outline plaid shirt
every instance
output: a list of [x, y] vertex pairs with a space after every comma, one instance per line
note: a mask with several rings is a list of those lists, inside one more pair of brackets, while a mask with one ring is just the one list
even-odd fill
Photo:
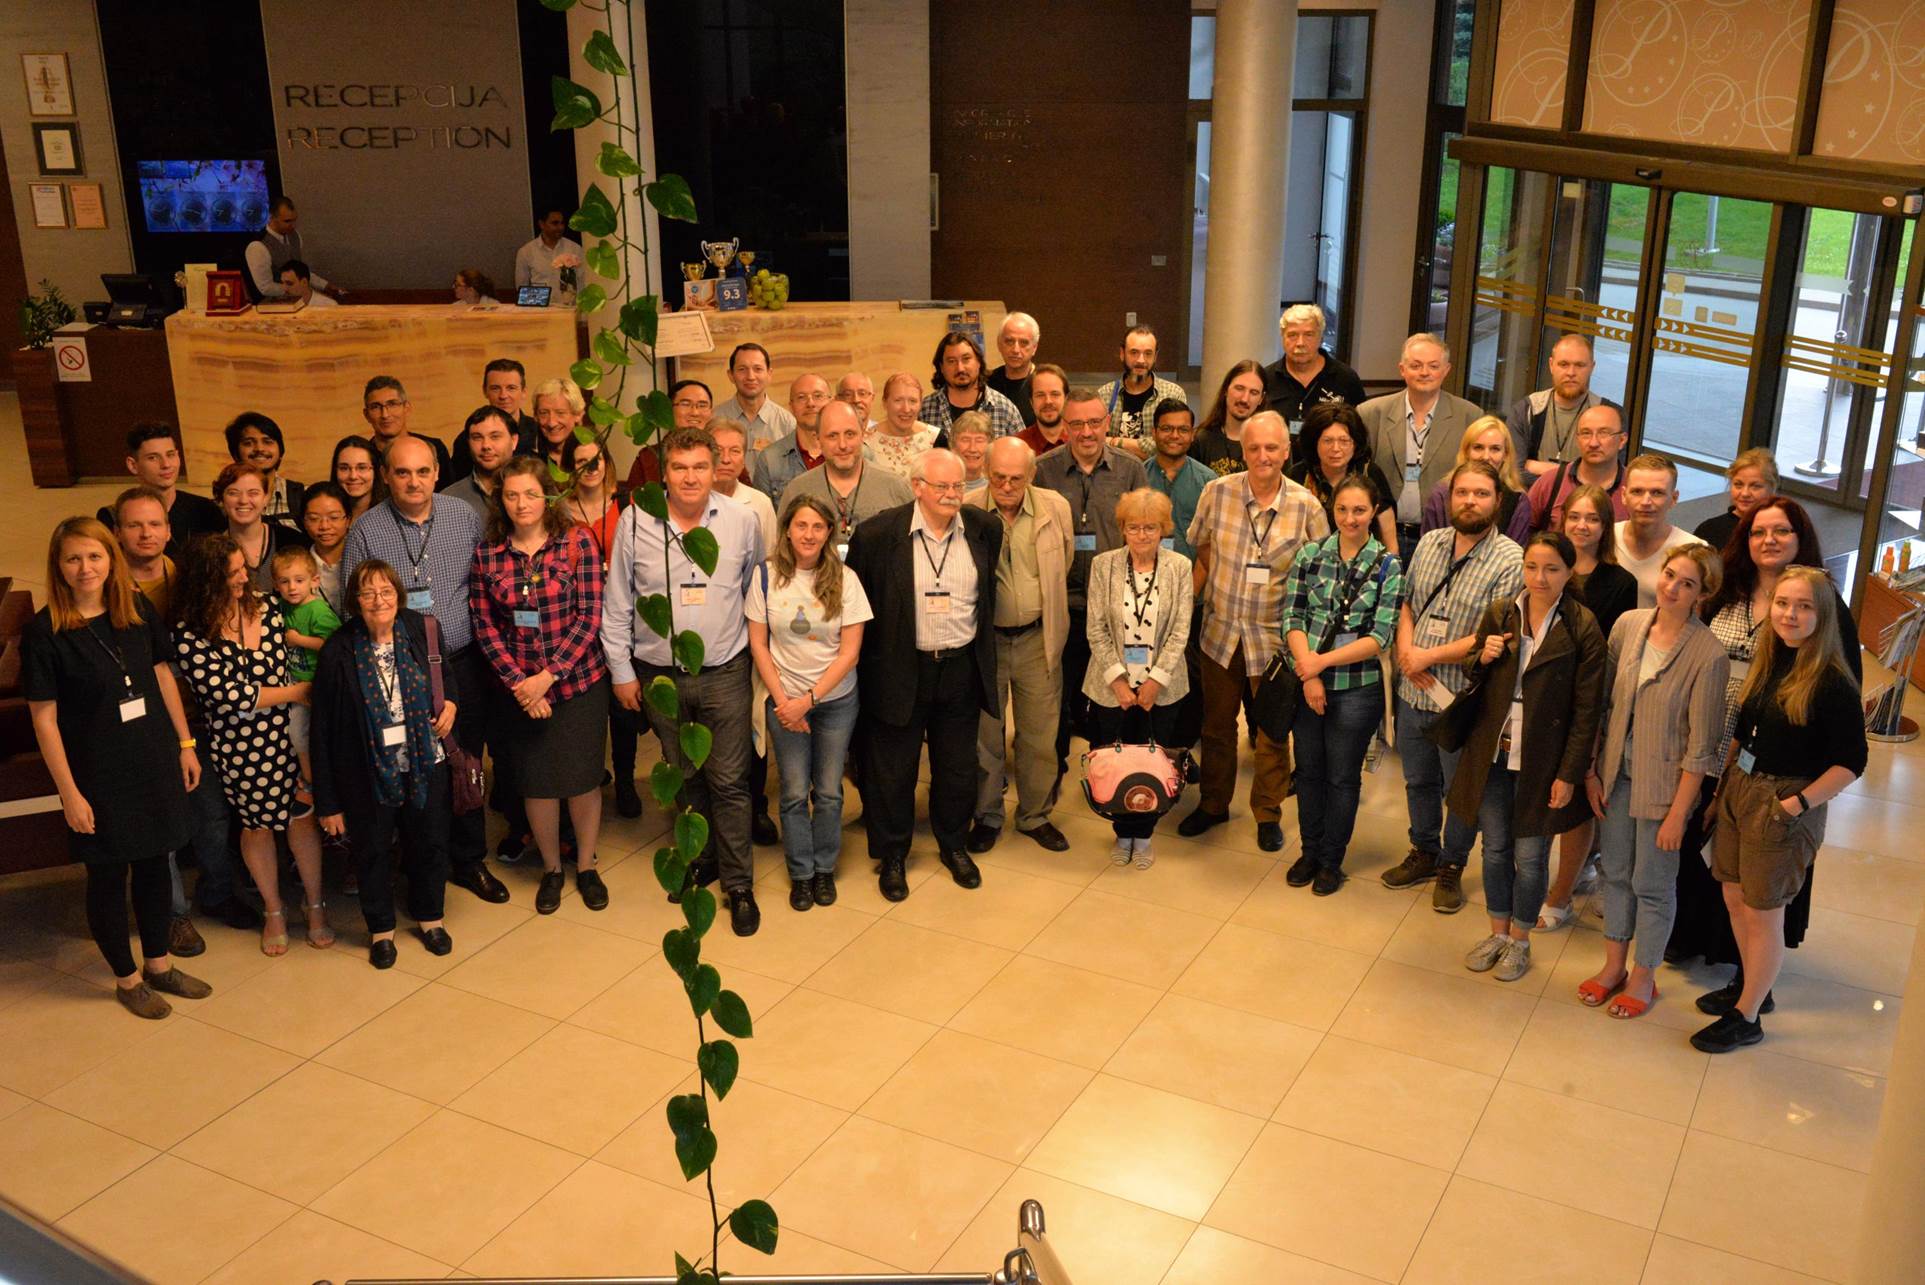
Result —
[[[1522, 591], [1520, 546], [1494, 529], [1473, 549], [1444, 592], [1438, 593], [1454, 562], [1455, 530], [1447, 527], [1423, 535], [1410, 556], [1404, 584], [1405, 602], [1412, 614], [1412, 643], [1420, 648], [1457, 640], [1474, 633], [1486, 607], [1494, 600], [1512, 600]], [[1434, 665], [1427, 671], [1454, 695], [1465, 691], [1470, 678], [1466, 664]], [[1435, 713], [1438, 708], [1430, 696], [1404, 676], [1398, 676], [1397, 696], [1417, 710]], [[1445, 623], [1440, 637], [1427, 630], [1426, 619], [1439, 618]]]
[[[1241, 645], [1246, 674], [1259, 674], [1280, 644], [1286, 575], [1298, 549], [1308, 541], [1321, 539], [1331, 531], [1321, 505], [1312, 493], [1286, 478], [1279, 478], [1279, 490], [1268, 506], [1259, 506], [1253, 497], [1247, 472], [1211, 481], [1203, 490], [1187, 534], [1190, 544], [1208, 558], [1200, 649], [1216, 663], [1227, 668]], [[1254, 583], [1249, 573], [1256, 564], [1269, 568], [1262, 584]]]
[[1100, 386], [1096, 392], [1111, 417], [1111, 436], [1118, 439], [1150, 442], [1157, 408], [1163, 401], [1186, 402], [1186, 396], [1181, 386], [1167, 379], [1153, 375], [1148, 397], [1139, 412], [1127, 412], [1122, 405], [1123, 383], [1122, 379], [1112, 380]]
[[[1009, 399], [986, 384], [979, 384], [981, 399], [973, 409], [984, 412], [990, 421], [992, 439], [1021, 434], [1025, 426], [1021, 414]], [[921, 422], [938, 429], [944, 440], [956, 416], [966, 412], [951, 405], [945, 389], [939, 388], [923, 397], [918, 417]]]
[[372, 557], [385, 561], [395, 570], [405, 593], [425, 590], [432, 595], [432, 613], [439, 621], [448, 655], [460, 651], [474, 640], [469, 605], [469, 578], [476, 548], [483, 540], [483, 522], [466, 503], [436, 495], [427, 522], [418, 524], [400, 516], [390, 499], [374, 505], [352, 525], [344, 543], [339, 576], [342, 586], [349, 584], [356, 566]]
[[[1336, 534], [1322, 541], [1304, 546], [1293, 563], [1287, 582], [1282, 632], [1303, 631], [1312, 651], [1318, 650], [1352, 578], [1375, 565], [1367, 582], [1360, 584], [1347, 614], [1336, 628], [1336, 633], [1375, 637], [1382, 655], [1391, 654], [1403, 590], [1402, 564], [1373, 536], [1368, 538], [1356, 558], [1345, 564]], [[1336, 666], [1321, 675], [1327, 689], [1337, 691], [1377, 684], [1383, 670], [1377, 658]]]
[[[601, 560], [587, 528], [575, 525], [528, 556], [506, 542], [476, 548], [469, 586], [469, 607], [477, 642], [499, 680], [506, 689], [545, 669], [557, 679], [547, 695], [551, 703], [566, 700], [590, 688], [609, 672], [598, 640], [604, 584]], [[537, 611], [539, 625], [525, 628], [515, 622], [517, 611]]]

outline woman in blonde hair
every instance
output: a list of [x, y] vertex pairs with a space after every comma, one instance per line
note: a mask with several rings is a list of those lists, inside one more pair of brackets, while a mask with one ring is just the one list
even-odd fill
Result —
[[1722, 1053], [1763, 1040], [1761, 1013], [1785, 957], [1783, 918], [1824, 838], [1827, 804], [1863, 773], [1868, 757], [1859, 688], [1845, 660], [1835, 591], [1822, 569], [1793, 565], [1780, 573], [1769, 609], [1770, 626], [1740, 693], [1736, 731], [1715, 803], [1712, 869], [1722, 888], [1743, 962], [1743, 989], [1691, 1043], [1703, 1052]]
[[[1466, 429], [1459, 442], [1455, 463], [1457, 467], [1471, 460], [1484, 460], [1497, 470], [1500, 481], [1499, 503], [1495, 527], [1521, 546], [1532, 533], [1534, 511], [1517, 468], [1514, 440], [1504, 420], [1487, 414], [1472, 422]], [[1434, 487], [1425, 502], [1422, 513], [1422, 531], [1426, 533], [1449, 525], [1448, 502], [1449, 476]]]

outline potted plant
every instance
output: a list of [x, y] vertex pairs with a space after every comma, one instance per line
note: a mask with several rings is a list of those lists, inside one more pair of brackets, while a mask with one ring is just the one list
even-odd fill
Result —
[[21, 302], [21, 328], [26, 345], [13, 353], [13, 370], [27, 444], [32, 480], [39, 486], [70, 486], [77, 480], [70, 442], [62, 429], [51, 343], [55, 331], [76, 319], [77, 311], [50, 280], [41, 280], [41, 294], [28, 296]]

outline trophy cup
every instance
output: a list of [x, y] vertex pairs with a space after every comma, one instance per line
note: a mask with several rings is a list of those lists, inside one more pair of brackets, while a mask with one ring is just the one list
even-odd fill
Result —
[[757, 252], [750, 250], [740, 250], [736, 256], [736, 262], [740, 264], [744, 278], [752, 276], [752, 268], [757, 256]]
[[715, 267], [717, 278], [726, 277], [729, 264], [736, 256], [739, 246], [739, 238], [731, 238], [728, 242], [714, 241], [702, 241], [700, 247], [707, 262]]

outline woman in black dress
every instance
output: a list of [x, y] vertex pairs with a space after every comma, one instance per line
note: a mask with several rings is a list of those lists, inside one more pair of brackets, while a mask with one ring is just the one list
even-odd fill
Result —
[[[167, 631], [148, 600], [136, 592], [117, 542], [97, 520], [77, 516], [60, 523], [50, 539], [47, 573], [49, 604], [36, 614], [25, 630], [23, 685], [39, 750], [59, 792], [74, 858], [87, 864], [87, 909], [90, 932], [116, 977], [116, 999], [137, 1016], [158, 1020], [172, 1011], [163, 994], [199, 1000], [212, 988], [175, 968], [168, 953], [171, 899], [168, 853], [187, 844], [191, 827], [186, 793], [198, 784], [200, 767], [171, 668]], [[129, 877], [145, 968], [135, 968], [127, 932]]]

